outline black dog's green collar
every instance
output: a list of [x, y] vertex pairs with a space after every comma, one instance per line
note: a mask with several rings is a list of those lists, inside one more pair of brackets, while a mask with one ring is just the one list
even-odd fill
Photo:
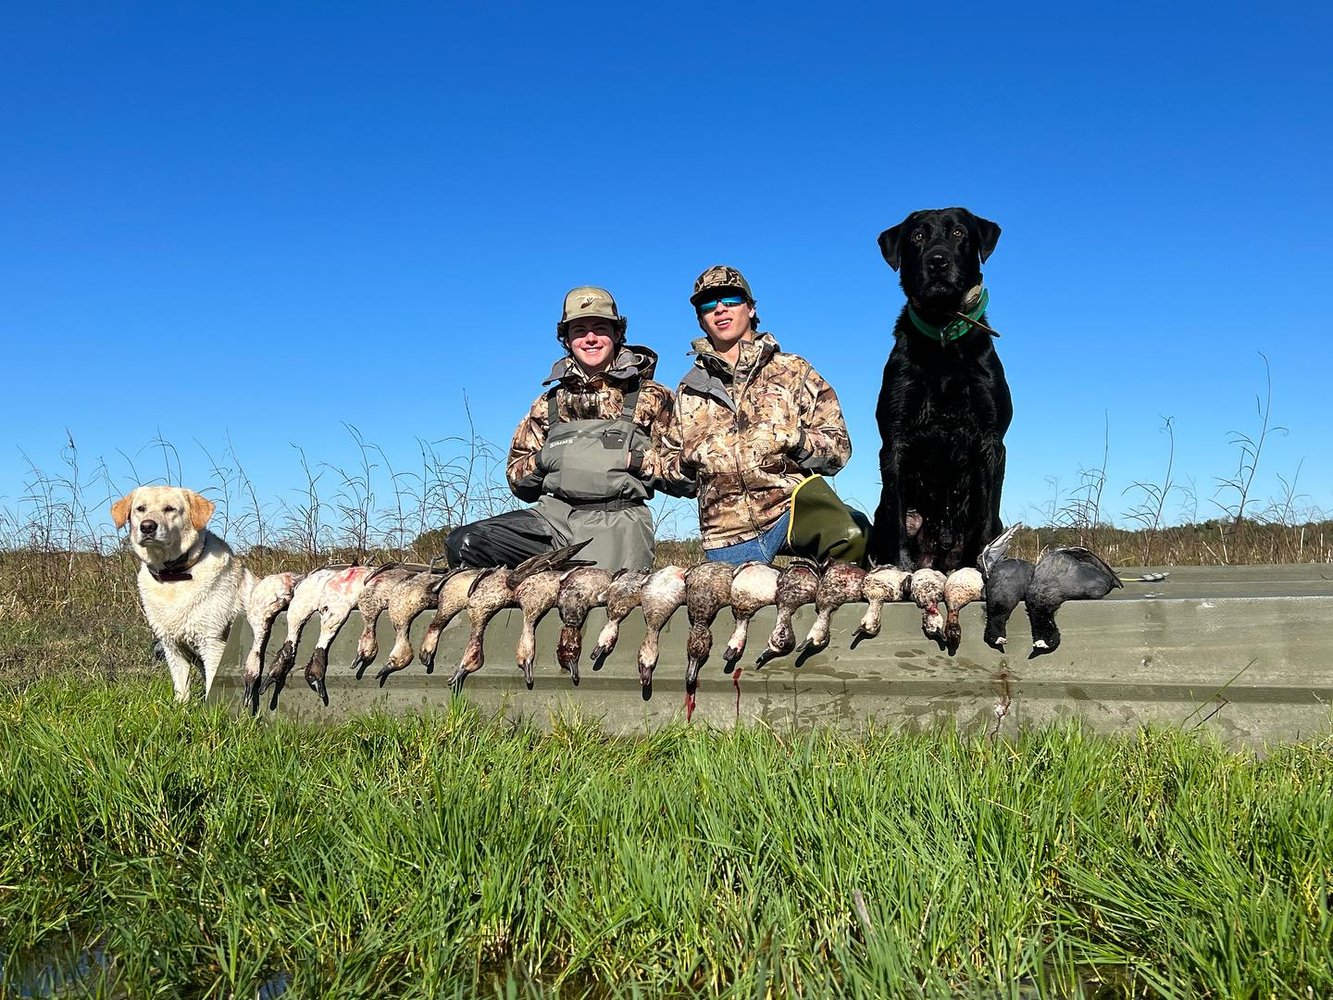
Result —
[[942, 345], [960, 338], [970, 331], [974, 326], [990, 330], [978, 321], [986, 310], [988, 303], [988, 290], [982, 286], [976, 305], [966, 313], [959, 313], [958, 318], [940, 326], [929, 323], [920, 316], [909, 301], [908, 308], [908, 315], [915, 328], [929, 339]]

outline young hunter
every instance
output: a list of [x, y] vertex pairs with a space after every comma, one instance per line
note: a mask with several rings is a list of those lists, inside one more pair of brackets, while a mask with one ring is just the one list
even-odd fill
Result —
[[[697, 496], [702, 543], [708, 559], [739, 563], [751, 560], [768, 561], [781, 552], [789, 552], [789, 526], [794, 491], [814, 474], [833, 475], [849, 461], [852, 447], [835, 391], [803, 357], [782, 351], [771, 334], [759, 331], [756, 303], [748, 283], [739, 270], [721, 265], [708, 268], [696, 279], [690, 300], [703, 335], [692, 342], [694, 363], [678, 386], [674, 420], [666, 440], [664, 471], [677, 482], [677, 492]], [[811, 481], [830, 498], [838, 516], [839, 558], [859, 559], [865, 542], [832, 491], [819, 480]], [[825, 543], [831, 531], [820, 514]], [[819, 556], [827, 556], [827, 544], [821, 542]]]
[[646, 502], [663, 483], [657, 477], [659, 447], [674, 410], [671, 390], [651, 379], [658, 357], [649, 348], [625, 344], [627, 321], [606, 289], [587, 286], [573, 289], [566, 296], [556, 335], [566, 352], [554, 365], [542, 393], [516, 428], [508, 454], [507, 479], [514, 496], [536, 505], [468, 524], [451, 532], [445, 543], [450, 565], [471, 567], [510, 566], [554, 548], [589, 540], [578, 556], [606, 569], [651, 569], [654, 557], [653, 521]]

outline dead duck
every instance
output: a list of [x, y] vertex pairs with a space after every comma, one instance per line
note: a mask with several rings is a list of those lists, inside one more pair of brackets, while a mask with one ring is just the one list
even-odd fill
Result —
[[946, 579], [944, 590], [944, 599], [947, 609], [944, 631], [946, 650], [950, 656], [954, 656], [961, 642], [961, 628], [959, 613], [964, 606], [982, 598], [984, 594], [984, 581], [980, 571], [969, 566], [952, 571]]
[[346, 567], [318, 569], [304, 576], [294, 587], [293, 594], [286, 611], [286, 632], [284, 640], [275, 656], [274, 662], [259, 690], [260, 695], [271, 688], [270, 710], [276, 709], [280, 694], [294, 664], [301, 633], [306, 623], [318, 611], [323, 585], [335, 574]]
[[640, 606], [642, 587], [650, 575], [650, 570], [621, 570], [614, 575], [608, 589], [606, 605], [607, 622], [598, 635], [597, 642], [590, 655], [594, 670], [600, 670], [606, 659], [614, 649], [618, 640], [620, 624], [632, 610]]
[[402, 565], [386, 565], [367, 578], [363, 585], [358, 607], [363, 623], [363, 629], [358, 639], [356, 654], [351, 665], [357, 679], [361, 679], [367, 667], [374, 662], [378, 654], [377, 624], [380, 617], [388, 607], [390, 594], [393, 587], [415, 573], [427, 568]]
[[744, 563], [737, 568], [731, 582], [730, 600], [735, 626], [723, 654], [725, 673], [731, 674], [745, 650], [750, 622], [759, 609], [776, 603], [777, 583], [781, 572], [778, 568], [766, 563], [756, 561]]
[[273, 625], [278, 615], [290, 605], [296, 585], [302, 577], [294, 572], [279, 572], [256, 580], [245, 600], [246, 616], [253, 638], [243, 666], [243, 704], [253, 714], [257, 713], [259, 705], [259, 686], [263, 670], [263, 663]]
[[448, 682], [455, 694], [460, 691], [467, 676], [484, 665], [484, 631], [489, 622], [501, 609], [518, 606], [509, 568], [500, 567], [482, 570], [471, 580], [466, 597], [466, 607], [470, 625], [469, 634], [460, 663]]
[[574, 545], [558, 548], [525, 560], [513, 569], [502, 567], [482, 571], [472, 581], [468, 591], [466, 605], [470, 626], [468, 639], [458, 667], [449, 680], [454, 693], [460, 691], [467, 676], [484, 666], [484, 638], [487, 625], [501, 609], [519, 607], [516, 592], [518, 586], [529, 577], [553, 570], [564, 570], [580, 565], [590, 565], [590, 561], [574, 559], [575, 554], [589, 542], [585, 541]]
[[862, 584], [863, 599], [867, 601], [868, 607], [850, 641], [849, 646], [854, 649], [858, 643], [864, 639], [877, 637], [882, 627], [882, 613], [884, 604], [902, 601], [908, 596], [912, 575], [892, 566], [876, 568], [867, 573]]
[[516, 600], [523, 614], [523, 625], [515, 653], [517, 665], [523, 674], [526, 687], [531, 690], [533, 686], [533, 670], [535, 659], [535, 629], [541, 619], [555, 607], [561, 577], [566, 573], [562, 571], [547, 571], [528, 578], [515, 588]]
[[985, 592], [986, 622], [984, 636], [986, 644], [999, 651], [1004, 652], [1007, 644], [1007, 623], [1012, 613], [1020, 602], [1024, 600], [1032, 582], [1034, 567], [1029, 560], [1006, 558], [997, 562], [985, 578]]
[[1029, 659], [1053, 652], [1061, 643], [1061, 634], [1055, 622], [1055, 615], [1061, 605], [1067, 600], [1094, 600], [1102, 598], [1112, 590], [1124, 586], [1114, 570], [1095, 554], [1083, 547], [1065, 547], [1044, 552], [1037, 561], [1025, 600], [1033, 641]]
[[729, 604], [732, 580], [737, 568], [732, 564], [721, 562], [706, 562], [690, 568], [686, 574], [686, 606], [690, 627], [686, 642], [686, 660], [685, 687], [687, 718], [692, 714], [699, 673], [710, 654], [713, 642], [711, 626], [721, 608]]
[[819, 574], [817, 566], [808, 560], [794, 559], [781, 572], [776, 585], [775, 603], [777, 608], [776, 622], [765, 648], [756, 659], [755, 666], [761, 668], [772, 659], [787, 655], [795, 648], [796, 639], [792, 621], [794, 614], [801, 606], [813, 603], [818, 588]]
[[945, 575], [937, 570], [928, 568], [916, 570], [912, 575], [910, 593], [917, 606], [922, 609], [922, 631], [926, 638], [934, 640], [942, 651], [946, 645], [944, 634], [944, 615], [940, 611], [938, 606], [944, 595]]
[[386, 612], [394, 632], [394, 641], [385, 663], [375, 675], [378, 685], [382, 688], [390, 676], [410, 664], [414, 655], [410, 634], [412, 623], [423, 612], [438, 607], [440, 590], [446, 582], [459, 572], [451, 570], [442, 573], [425, 570], [409, 575], [390, 587], [388, 595], [389, 601]]
[[1005, 652], [1007, 641], [1007, 623], [1016, 606], [1024, 600], [1031, 583], [1034, 567], [1028, 560], [1006, 558], [1007, 548], [1015, 534], [1022, 526], [1021, 522], [1013, 525], [984, 548], [978, 561], [984, 583], [986, 618], [984, 640], [987, 645], [1001, 652]]
[[578, 660], [581, 654], [582, 632], [590, 608], [605, 605], [611, 580], [610, 571], [592, 567], [582, 567], [571, 571], [561, 579], [557, 599], [557, 606], [562, 624], [557, 645], [557, 659], [561, 669], [570, 673], [573, 684], [578, 685], [580, 681]]
[[833, 612], [845, 604], [861, 601], [866, 570], [854, 564], [844, 563], [833, 563], [823, 568], [815, 593], [816, 617], [804, 641], [799, 648], [795, 666], [800, 667], [811, 657], [828, 647]]
[[647, 629], [638, 654], [638, 663], [643, 699], [651, 698], [653, 673], [658, 662], [660, 638], [660, 633], [674, 613], [686, 602], [686, 568], [670, 565], [652, 573], [642, 587], [640, 601]]
[[322, 589], [319, 609], [320, 631], [315, 647], [304, 669], [304, 676], [309, 687], [319, 696], [326, 708], [329, 702], [325, 681], [328, 650], [358, 602], [365, 579], [376, 569], [368, 566], [353, 566], [332, 576]]
[[[428, 674], [433, 673], [435, 657], [443, 631], [466, 607], [473, 583], [486, 569], [452, 569], [441, 575], [436, 575], [428, 585], [429, 595], [415, 595], [419, 600], [428, 601], [412, 615], [426, 608], [434, 608], [435, 612], [423, 636], [418, 657]], [[393, 669], [401, 669], [410, 662], [413, 654], [406, 625], [402, 632], [402, 656], [396, 660], [392, 654], [389, 663], [399, 663]], [[381, 685], [392, 670], [387, 666], [380, 671]], [[390, 616], [393, 621], [394, 609], [391, 603]], [[400, 648], [396, 639], [395, 649]]]

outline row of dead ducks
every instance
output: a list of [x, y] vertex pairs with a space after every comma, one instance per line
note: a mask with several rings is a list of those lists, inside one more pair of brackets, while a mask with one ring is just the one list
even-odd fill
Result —
[[[512, 568], [448, 570], [409, 564], [331, 567], [307, 574], [277, 573], [256, 582], [246, 612], [255, 638], [243, 667], [244, 701], [255, 712], [262, 694], [271, 690], [270, 707], [274, 709], [294, 663], [301, 630], [318, 613], [321, 631], [303, 676], [327, 706], [326, 676], [329, 647], [355, 607], [364, 621], [353, 666], [359, 680], [379, 656], [375, 625], [386, 612], [396, 634], [393, 646], [376, 676], [381, 685], [415, 658], [408, 630], [419, 614], [435, 610], [417, 655], [430, 674], [443, 628], [465, 611], [471, 625], [466, 647], [449, 683], [456, 692], [484, 662], [484, 633], [489, 622], [501, 609], [520, 608], [524, 619], [515, 659], [529, 689], [533, 684], [537, 624], [548, 613], [557, 609], [562, 623], [557, 646], [558, 665], [578, 684], [583, 628], [590, 609], [604, 605], [608, 616], [589, 658], [598, 670], [616, 645], [620, 624], [635, 608], [641, 608], [647, 629], [637, 657], [644, 698], [650, 698], [661, 630], [680, 607], [685, 606], [691, 627], [686, 642], [686, 701], [691, 708], [700, 670], [712, 652], [712, 623], [723, 606], [731, 607], [736, 624], [723, 652], [724, 672], [732, 675], [745, 650], [750, 619], [764, 606], [777, 606], [776, 623], [754, 666], [798, 650], [797, 665], [828, 646], [832, 614], [846, 603], [865, 602], [868, 606], [850, 644], [879, 635], [884, 603], [911, 600], [922, 610], [922, 633], [953, 656], [961, 642], [960, 610], [970, 602], [986, 601], [985, 643], [1003, 652], [1009, 616], [1024, 601], [1034, 637], [1030, 657], [1053, 651], [1061, 641], [1054, 614], [1066, 599], [1098, 599], [1122, 583], [1112, 569], [1090, 551], [1080, 548], [1049, 549], [1034, 563], [1004, 556], [1017, 524], [985, 549], [978, 569], [959, 569], [947, 576], [932, 568], [909, 573], [890, 567], [868, 570], [839, 562], [822, 567], [799, 559], [782, 568], [758, 562], [737, 566], [709, 561], [689, 568], [671, 565], [655, 571], [605, 571], [576, 558], [581, 544], [551, 551]], [[286, 635], [267, 673], [262, 668], [275, 618], [286, 609]], [[792, 620], [797, 609], [810, 603], [816, 607], [816, 618], [799, 650]]]

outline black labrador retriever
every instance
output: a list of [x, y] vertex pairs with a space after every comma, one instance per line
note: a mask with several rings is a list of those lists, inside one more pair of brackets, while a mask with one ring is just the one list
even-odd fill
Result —
[[881, 441], [882, 492], [868, 549], [873, 563], [909, 570], [930, 567], [946, 572], [975, 565], [985, 544], [1003, 531], [999, 513], [1005, 466], [1004, 436], [1013, 417], [1010, 391], [986, 321], [987, 292], [982, 285], [981, 266], [997, 244], [1001, 227], [962, 208], [916, 211], [878, 237], [887, 264], [899, 272], [908, 301], [894, 327], [895, 342], [885, 367], [876, 414]]

